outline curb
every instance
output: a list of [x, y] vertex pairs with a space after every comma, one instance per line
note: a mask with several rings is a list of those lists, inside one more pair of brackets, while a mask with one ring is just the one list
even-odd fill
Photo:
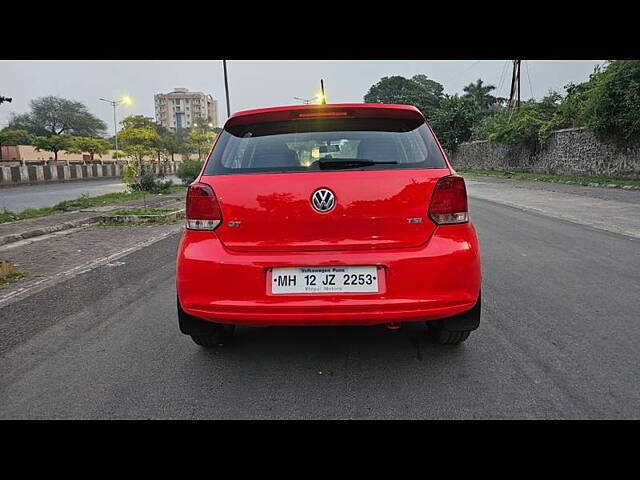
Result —
[[119, 223], [153, 223], [168, 220], [175, 220], [184, 217], [186, 209], [182, 208], [165, 214], [129, 215], [103, 215], [101, 218], [102, 221], [111, 221]]
[[102, 219], [102, 215], [98, 215], [73, 221], [64, 222], [46, 227], [43, 227], [16, 234], [7, 235], [0, 237], [0, 246], [19, 241], [56, 232], [79, 227], [91, 224], [96, 223]]
[[[15, 234], [5, 235], [0, 237], [0, 246], [39, 236], [45, 235], [56, 232], [81, 227], [102, 221], [105, 219], [113, 220], [114, 217], [110, 217], [101, 212], [96, 212], [96, 215], [76, 220], [63, 222], [45, 227], [41, 227]], [[161, 206], [165, 204], [175, 203], [175, 199], [170, 199], [164, 202], [158, 202], [157, 206]], [[112, 205], [113, 210], [123, 207], [120, 205]], [[167, 215], [175, 214], [179, 214], [180, 211], [172, 212]]]

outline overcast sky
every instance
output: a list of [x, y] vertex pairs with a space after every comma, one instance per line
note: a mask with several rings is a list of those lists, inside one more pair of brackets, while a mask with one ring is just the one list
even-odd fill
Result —
[[[113, 128], [112, 107], [97, 98], [118, 98], [127, 93], [136, 102], [130, 108], [119, 107], [118, 118], [131, 114], [154, 116], [153, 94], [171, 92], [176, 86], [212, 94], [219, 102], [219, 122], [224, 123], [226, 115], [222, 61], [0, 61], [0, 95], [13, 98], [13, 102], [0, 104], [0, 129], [6, 126], [10, 112], [22, 113], [28, 111], [28, 104], [31, 99], [42, 96], [53, 95], [84, 102], [90, 111], [107, 123], [110, 132]], [[384, 76], [401, 75], [407, 77], [421, 73], [443, 84], [446, 93], [461, 93], [464, 86], [479, 78], [498, 87], [493, 95], [508, 97], [511, 71], [511, 60], [401, 61], [232, 61], [227, 61], [229, 81], [231, 112], [254, 108], [301, 103], [292, 97], [312, 98], [319, 89], [320, 78], [324, 79], [328, 103], [361, 102], [369, 87]], [[564, 92], [563, 87], [570, 82], [581, 82], [586, 80], [596, 64], [604, 64], [602, 60], [556, 61], [522, 61], [521, 86], [523, 99], [533, 98], [539, 99], [552, 89]]]

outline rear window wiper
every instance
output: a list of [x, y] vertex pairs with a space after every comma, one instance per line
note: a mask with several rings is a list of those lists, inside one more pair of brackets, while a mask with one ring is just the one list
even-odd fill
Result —
[[359, 159], [351, 158], [353, 159], [344, 158], [340, 159], [326, 158], [322, 158], [318, 160], [318, 165], [320, 169], [341, 168], [353, 168], [383, 164], [398, 164], [398, 161], [379, 161], [364, 159]]

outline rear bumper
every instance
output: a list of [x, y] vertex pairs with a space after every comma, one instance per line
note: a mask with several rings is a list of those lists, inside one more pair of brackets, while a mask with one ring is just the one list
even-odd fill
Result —
[[[363, 251], [283, 252], [274, 253], [248, 252], [232, 252], [225, 248], [214, 233], [185, 230], [179, 246], [177, 265], [177, 292], [180, 303], [187, 314], [209, 321], [254, 326], [285, 325], [309, 326], [318, 325], [372, 325], [393, 322], [432, 320], [456, 316], [473, 308], [478, 298], [481, 280], [480, 261], [476, 235], [472, 223], [438, 227], [427, 244], [417, 248]], [[267, 287], [268, 273], [274, 266], [377, 265], [385, 274], [378, 293], [297, 295], [272, 295]]]

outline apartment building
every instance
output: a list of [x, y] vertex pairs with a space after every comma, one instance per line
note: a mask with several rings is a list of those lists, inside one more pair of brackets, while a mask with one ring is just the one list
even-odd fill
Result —
[[169, 129], [174, 131], [181, 128], [189, 128], [192, 126], [194, 119], [202, 118], [211, 123], [213, 127], [218, 127], [217, 101], [211, 95], [200, 92], [192, 92], [185, 88], [175, 88], [172, 92], [164, 94], [161, 93], [154, 96], [156, 122]]

